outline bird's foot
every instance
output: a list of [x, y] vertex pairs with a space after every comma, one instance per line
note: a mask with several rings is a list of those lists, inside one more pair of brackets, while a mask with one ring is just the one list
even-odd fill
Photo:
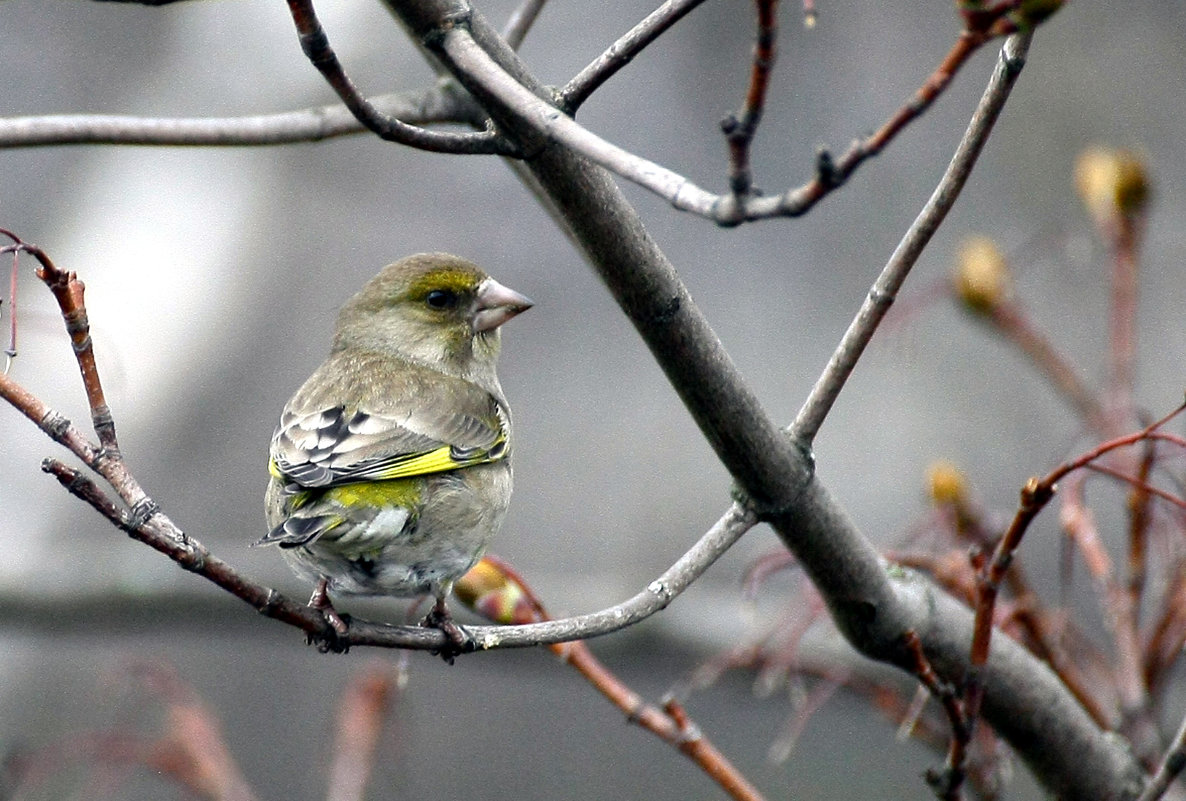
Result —
[[308, 639], [311, 644], [315, 641], [320, 651], [324, 653], [331, 651], [341, 653], [348, 650], [349, 644], [342, 641], [348, 630], [348, 616], [339, 614], [334, 608], [328, 594], [327, 579], [323, 577], [319, 580], [308, 602], [309, 607], [320, 612], [329, 626], [329, 630], [321, 637], [310, 634]]
[[448, 664], [453, 664], [457, 655], [474, 651], [476, 645], [465, 630], [455, 622], [442, 597], [438, 598], [433, 607], [420, 625], [424, 627], [435, 628], [443, 632], [446, 638], [445, 645], [431, 653], [441, 656]]

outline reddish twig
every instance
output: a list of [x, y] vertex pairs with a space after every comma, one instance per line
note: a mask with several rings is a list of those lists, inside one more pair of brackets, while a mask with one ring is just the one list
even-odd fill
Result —
[[9, 327], [10, 331], [8, 344], [4, 351], [6, 357], [5, 366], [3, 372], [7, 373], [11, 366], [12, 361], [17, 355], [17, 313], [18, 305], [17, 301], [19, 266], [19, 251], [14, 251], [12, 265], [10, 273], [9, 308]]
[[1142, 228], [1140, 216], [1118, 215], [1110, 243], [1113, 256], [1111, 299], [1109, 321], [1110, 342], [1109, 411], [1114, 421], [1121, 422], [1132, 405], [1133, 399], [1139, 276], [1138, 245]]
[[[13, 240], [13, 244], [0, 249], [0, 253], [30, 253], [38, 262], [35, 275], [44, 282], [56, 299], [68, 332], [82, 377], [92, 417], [93, 426], [102, 448], [108, 456], [118, 458], [119, 450], [111, 412], [106, 402], [95, 361], [84, 300], [85, 287], [75, 273], [60, 271], [40, 247], [24, 242], [12, 232], [0, 228], [0, 234]], [[13, 287], [15, 292], [16, 277], [14, 268]], [[15, 316], [13, 338], [15, 344]]]
[[742, 109], [726, 116], [720, 125], [729, 149], [729, 190], [736, 196], [747, 196], [753, 189], [753, 177], [750, 159], [750, 149], [763, 112], [771, 73], [776, 57], [777, 23], [777, 10], [778, 0], [756, 0], [757, 16], [757, 32], [749, 83]]
[[931, 770], [927, 772], [927, 780], [937, 797], [945, 801], [959, 801], [963, 798], [962, 787], [967, 777], [966, 768], [968, 749], [971, 737], [970, 723], [964, 704], [953, 687], [941, 679], [934, 670], [925, 654], [920, 640], [916, 632], [909, 630], [904, 634], [905, 644], [914, 659], [914, 674], [941, 705], [948, 720], [951, 730], [946, 761], [943, 771]]
[[1160, 746], [1145, 677], [1141, 648], [1137, 609], [1130, 608], [1130, 597], [1117, 579], [1112, 559], [1103, 544], [1090, 509], [1086, 504], [1084, 496], [1084, 481], [1078, 475], [1067, 481], [1062, 490], [1063, 505], [1060, 514], [1060, 521], [1065, 532], [1083, 555], [1096, 587], [1099, 605], [1115, 651], [1116, 663], [1108, 671], [1118, 696], [1120, 711], [1119, 729], [1127, 735], [1135, 752], [1146, 761], [1155, 758]]
[[1087, 466], [1105, 454], [1148, 438], [1152, 432], [1186, 409], [1184, 403], [1165, 416], [1139, 431], [1104, 442], [1072, 461], [1062, 464], [1043, 478], [1032, 477], [1022, 489], [1020, 504], [1008, 528], [998, 541], [990, 557], [981, 564], [977, 592], [969, 670], [967, 678], [966, 701], [970, 725], [975, 725], [982, 701], [983, 687], [979, 675], [988, 658], [995, 606], [1000, 585], [1014, 555], [1031, 522], [1053, 497], [1057, 490], [1057, 483], [1071, 473]]
[[330, 766], [326, 801], [364, 801], [366, 787], [374, 770], [376, 749], [385, 723], [390, 715], [393, 701], [407, 681], [403, 663], [394, 668], [389, 664], [380, 662], [370, 666], [350, 681], [339, 701], [332, 760]]
[[[580, 674], [626, 716], [627, 720], [652, 733], [687, 757], [736, 801], [761, 801], [762, 796], [712, 743], [689, 718], [681, 704], [673, 697], [665, 698], [662, 709], [647, 702], [625, 684], [595, 657], [584, 641], [549, 644], [549, 649]], [[457, 594], [475, 610], [487, 615], [499, 609], [499, 622], [519, 625], [551, 619], [540, 599], [511, 565], [497, 557], [487, 555], [473, 571], [459, 582]]]
[[1137, 465], [1137, 473], [1127, 498], [1127, 508], [1129, 519], [1126, 588], [1132, 610], [1139, 610], [1146, 583], [1147, 563], [1147, 544], [1150, 527], [1152, 523], [1151, 508], [1150, 476], [1156, 460], [1157, 450], [1152, 440], [1146, 442], [1140, 459]]
[[382, 139], [433, 152], [456, 154], [491, 154], [514, 156], [518, 151], [509, 141], [493, 130], [478, 132], [437, 132], [411, 125], [382, 113], [362, 95], [342, 67], [317, 16], [311, 0], [288, 0], [289, 9], [298, 33], [302, 51], [323, 76], [357, 120]]
[[1103, 406], [1094, 393], [1080, 378], [1078, 372], [1068, 359], [1061, 354], [1044, 334], [1035, 326], [1021, 305], [1011, 300], [992, 306], [987, 319], [1029, 358], [1030, 362], [1038, 371], [1071, 406], [1085, 423], [1095, 432], [1104, 434], [1107, 430]]
[[1138, 477], [1129, 475], [1116, 468], [1102, 464], [1091, 464], [1084, 468], [1111, 477], [1130, 485], [1133, 489], [1151, 498], [1155, 497], [1165, 501], [1181, 509], [1186, 510], [1186, 499], [1173, 494], [1143, 481]]
[[1186, 570], [1180, 559], [1172, 567], [1170, 584], [1163, 596], [1161, 613], [1151, 629], [1143, 655], [1143, 662], [1146, 671], [1145, 682], [1155, 697], [1165, 685], [1169, 672], [1186, 646]]

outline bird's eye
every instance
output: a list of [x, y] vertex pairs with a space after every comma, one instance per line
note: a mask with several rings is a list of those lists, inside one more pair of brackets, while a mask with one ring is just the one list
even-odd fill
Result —
[[442, 289], [435, 289], [428, 292], [425, 297], [425, 301], [428, 306], [433, 309], [441, 310], [454, 308], [457, 304], [458, 300], [458, 296], [454, 291]]

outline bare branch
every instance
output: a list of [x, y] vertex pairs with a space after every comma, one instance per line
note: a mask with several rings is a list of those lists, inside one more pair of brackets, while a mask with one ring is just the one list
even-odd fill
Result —
[[310, 0], [288, 0], [289, 8], [298, 32], [302, 49], [311, 62], [322, 74], [347, 107], [360, 122], [383, 139], [429, 151], [456, 154], [495, 154], [507, 156], [514, 155], [516, 151], [503, 137], [492, 130], [482, 132], [447, 133], [431, 131], [408, 124], [378, 111], [373, 104], [364, 98], [344, 71], [331, 47]]
[[1143, 441], [1186, 408], [1185, 402], [1160, 419], [1140, 430], [1105, 442], [1073, 459], [1062, 464], [1043, 477], [1031, 477], [1022, 489], [1019, 505], [1009, 526], [997, 542], [988, 558], [983, 558], [977, 585], [977, 597], [967, 690], [967, 710], [970, 722], [974, 725], [985, 695], [983, 669], [987, 663], [993, 643], [992, 632], [995, 606], [1000, 585], [1014, 555], [1031, 523], [1055, 495], [1059, 482], [1072, 473], [1085, 468], [1107, 453]]
[[827, 194], [845, 182], [861, 162], [878, 153], [906, 125], [921, 114], [948, 84], [953, 74], [987, 38], [965, 33], [944, 63], [904, 108], [871, 137], [856, 143], [835, 162], [825, 151], [817, 161], [817, 176], [801, 187], [776, 196], [716, 194], [704, 190], [686, 177], [613, 144], [592, 133], [505, 71], [476, 41], [464, 25], [454, 25], [440, 34], [442, 54], [470, 86], [490, 95], [531, 130], [570, 149], [604, 168], [668, 200], [675, 208], [700, 215], [726, 226], [764, 218], [802, 215]]
[[[254, 146], [317, 141], [367, 131], [366, 127], [344, 106], [335, 104], [281, 113], [235, 117], [185, 118], [151, 118], [123, 115], [47, 115], [0, 118], [0, 149], [51, 145], [102, 144], [183, 146]], [[473, 109], [462, 100], [454, 86], [438, 85], [425, 90], [384, 95], [374, 98], [371, 103], [379, 113], [413, 123], [470, 123], [473, 118]]]
[[1164, 795], [1173, 781], [1178, 777], [1186, 766], [1186, 719], [1184, 719], [1177, 732], [1171, 745], [1164, 755], [1152, 779], [1135, 801], [1156, 801]]
[[[565, 663], [582, 675], [592, 686], [625, 715], [627, 720], [650, 732], [682, 753], [736, 801], [762, 801], [761, 794], [688, 717], [682, 706], [672, 696], [660, 708], [646, 701], [599, 661], [585, 642], [579, 640], [547, 646]], [[551, 619], [542, 602], [517, 572], [503, 560], [488, 555], [471, 572], [461, 579], [454, 591], [466, 605], [495, 622], [513, 625], [522, 625]]]
[[902, 239], [870, 290], [860, 309], [790, 427], [791, 435], [797, 440], [810, 445], [860, 357], [897, 295], [908, 274], [958, 198], [1024, 65], [1032, 34], [1016, 34], [1006, 40], [993, 73], [960, 143], [937, 187]]
[[915, 661], [914, 672], [919, 681], [941, 705], [948, 720], [951, 730], [947, 760], [943, 771], [928, 771], [927, 778], [938, 798], [944, 801], [962, 801], [962, 786], [967, 777], [967, 753], [971, 737], [971, 730], [964, 706], [954, 688], [937, 675], [926, 655], [917, 633], [912, 630], [906, 633], [905, 642]]
[[727, 115], [720, 124], [729, 148], [729, 186], [733, 194], [740, 196], [748, 195], [753, 190], [753, 177], [750, 162], [750, 148], [763, 112], [770, 74], [775, 61], [777, 29], [777, 0], [756, 0], [758, 23], [750, 81], [741, 111]]
[[651, 43], [691, 11], [700, 5], [705, 0], [667, 0], [660, 7], [646, 17], [583, 69], [558, 92], [558, 102], [571, 115], [601, 86]]
[[510, 46], [516, 50], [520, 47], [531, 27], [541, 12], [547, 0], [523, 0], [522, 4], [517, 8], [508, 20], [502, 36]]

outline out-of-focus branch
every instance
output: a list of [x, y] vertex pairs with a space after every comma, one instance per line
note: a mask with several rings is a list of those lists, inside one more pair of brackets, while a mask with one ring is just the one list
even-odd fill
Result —
[[[1145, 764], [1151, 764], [1162, 748], [1147, 684], [1140, 639], [1138, 610], [1129, 608], [1131, 600], [1116, 575], [1113, 561], [1104, 545], [1093, 515], [1086, 502], [1083, 475], [1077, 474], [1064, 481], [1061, 489], [1062, 506], [1059, 512], [1060, 522], [1068, 537], [1082, 554], [1096, 586], [1096, 596], [1115, 651], [1115, 663], [1109, 670], [1118, 696], [1120, 716], [1118, 730], [1128, 738], [1134, 751]], [[1135, 601], [1139, 608], [1140, 598]]]
[[401, 663], [393, 666], [378, 662], [351, 679], [339, 701], [332, 758], [327, 785], [326, 801], [365, 801], [366, 789], [373, 773], [376, 752], [383, 727], [390, 716], [394, 700], [406, 682], [406, 667]]
[[[318, 141], [368, 130], [340, 103], [287, 112], [236, 117], [182, 118], [153, 118], [122, 115], [53, 115], [0, 117], [0, 149], [54, 145], [99, 144], [183, 146], [252, 146]], [[389, 94], [373, 98], [371, 103], [379, 113], [417, 124], [472, 122], [473, 110], [459, 95], [455, 88], [438, 84], [426, 90]]]
[[959, 145], [938, 185], [902, 239], [870, 290], [860, 309], [790, 427], [791, 437], [810, 445], [859, 359], [897, 295], [910, 271], [959, 196], [1024, 64], [1031, 38], [1031, 34], [1017, 34], [1009, 38], [1002, 49], [997, 65]]

